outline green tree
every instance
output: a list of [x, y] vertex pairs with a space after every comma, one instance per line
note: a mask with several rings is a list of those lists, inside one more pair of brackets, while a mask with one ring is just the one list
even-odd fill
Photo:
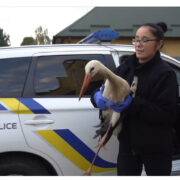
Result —
[[22, 42], [21, 45], [21, 46], [28, 45], [36, 45], [37, 44], [35, 39], [32, 37], [24, 37]]
[[36, 37], [36, 41], [38, 45], [49, 44], [51, 43], [51, 41], [48, 35], [48, 30], [47, 29], [43, 30], [43, 29], [40, 25], [35, 31]]
[[9, 46], [10, 44], [10, 36], [4, 33], [3, 34], [3, 29], [0, 28], [0, 46]]

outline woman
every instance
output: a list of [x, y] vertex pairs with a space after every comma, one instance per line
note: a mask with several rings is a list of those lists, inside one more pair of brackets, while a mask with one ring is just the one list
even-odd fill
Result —
[[[117, 164], [117, 175], [141, 175], [143, 164], [147, 175], [170, 175], [172, 166], [172, 128], [173, 124], [176, 119], [176, 108], [178, 97], [178, 88], [176, 75], [172, 68], [161, 59], [159, 50], [163, 47], [164, 41], [164, 33], [167, 29], [166, 23], [150, 24], [151, 23], [142, 25], [137, 31], [133, 43], [135, 46], [136, 53], [128, 58], [121, 66], [116, 69], [116, 74], [127, 80], [133, 91], [133, 99], [131, 104], [127, 110], [126, 107], [126, 103], [124, 103], [124, 109], [126, 109], [123, 113], [123, 127], [118, 137], [120, 143]], [[94, 106], [101, 108], [99, 103], [100, 97], [96, 96], [92, 96], [91, 100]], [[100, 136], [104, 131], [100, 131]]]
[[178, 87], [175, 73], [168, 64], [162, 61], [159, 50], [163, 47], [164, 41], [164, 33], [168, 29], [165, 23], [152, 24], [150, 23], [142, 25], [137, 31], [133, 43], [135, 46], [136, 53], [128, 58], [124, 64], [117, 68], [116, 73], [128, 81], [131, 86], [134, 78], [136, 77], [137, 81], [137, 85], [136, 92], [134, 92], [134, 97], [129, 109], [123, 112], [127, 115], [123, 121], [123, 128], [118, 137], [120, 143], [118, 159], [118, 175], [141, 175], [143, 164], [147, 175], [170, 175], [172, 166], [172, 135], [171, 133], [173, 124], [176, 118], [176, 106], [178, 94]]

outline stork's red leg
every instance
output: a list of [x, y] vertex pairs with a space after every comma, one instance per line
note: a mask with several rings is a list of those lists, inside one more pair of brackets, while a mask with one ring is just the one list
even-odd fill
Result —
[[90, 176], [92, 172], [92, 168], [94, 164], [98, 154], [101, 148], [102, 147], [99, 147], [95, 155], [91, 164], [89, 168], [83, 175], [86, 176]]
[[94, 164], [98, 154], [101, 148], [103, 147], [104, 143], [104, 141], [105, 143], [108, 136], [108, 134], [111, 128], [111, 124], [110, 124], [105, 134], [99, 142], [98, 147], [99, 147], [97, 151], [91, 164], [89, 168], [83, 175], [90, 176], [92, 171], [92, 168]]

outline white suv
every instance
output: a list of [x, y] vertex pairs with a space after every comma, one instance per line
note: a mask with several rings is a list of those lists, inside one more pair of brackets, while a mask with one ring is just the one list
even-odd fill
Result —
[[[99, 118], [98, 109], [94, 108], [89, 99], [91, 92], [103, 83], [101, 79], [94, 79], [81, 101], [77, 100], [84, 76], [84, 67], [87, 62], [95, 58], [100, 61], [113, 71], [128, 56], [134, 52], [134, 47], [127, 45], [115, 45], [107, 44], [103, 45], [93, 44], [89, 45], [85, 44], [75, 44], [73, 45], [29, 46], [30, 47], [8, 48], [0, 48], [0, 146], [0, 175], [82, 175], [88, 169], [89, 165], [92, 160], [97, 149], [95, 147], [97, 140], [93, 138], [96, 129], [92, 126], [99, 124]], [[117, 139], [114, 135], [106, 146], [107, 150], [102, 150], [98, 156], [93, 169], [93, 175], [116, 175], [116, 162], [118, 150], [118, 143]], [[180, 62], [168, 56], [162, 54], [162, 58], [166, 61], [173, 67], [177, 74], [179, 86], [180, 86]], [[175, 154], [174, 158], [178, 160], [180, 140], [177, 135], [175, 146]], [[177, 166], [173, 166], [174, 173], [180, 170]], [[173, 165], [180, 161], [176, 160]], [[180, 129], [180, 124], [176, 129]]]

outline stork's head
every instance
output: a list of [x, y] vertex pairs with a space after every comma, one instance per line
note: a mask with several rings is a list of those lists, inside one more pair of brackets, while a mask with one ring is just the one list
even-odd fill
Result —
[[101, 63], [99, 61], [95, 60], [92, 60], [86, 64], [85, 69], [85, 75], [82, 87], [81, 88], [80, 94], [79, 97], [79, 101], [88, 87], [92, 79], [95, 75], [101, 71]]

